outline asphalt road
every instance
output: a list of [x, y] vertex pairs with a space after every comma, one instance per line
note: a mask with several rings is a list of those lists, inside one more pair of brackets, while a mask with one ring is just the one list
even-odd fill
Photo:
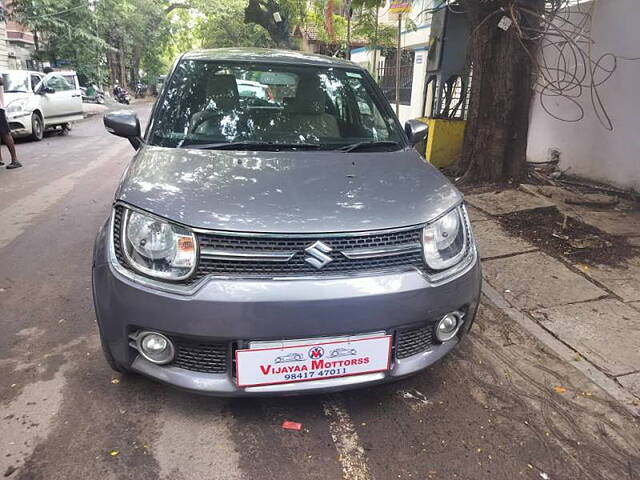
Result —
[[[640, 434], [636, 420], [571, 366], [557, 359], [493, 308], [484, 304], [473, 332], [457, 352], [422, 374], [391, 385], [326, 396], [236, 400], [203, 397], [178, 391], [137, 376], [123, 377], [111, 373], [100, 352], [90, 293], [91, 252], [95, 233], [109, 213], [115, 187], [133, 152], [126, 141], [106, 134], [97, 116], [78, 123], [68, 137], [49, 136], [39, 143], [20, 142], [17, 149], [25, 167], [17, 171], [0, 170], [0, 478], [21, 479], [332, 479], [640, 479]], [[303, 423], [302, 432], [281, 429], [284, 419]], [[146, 119], [150, 106], [135, 106]]]

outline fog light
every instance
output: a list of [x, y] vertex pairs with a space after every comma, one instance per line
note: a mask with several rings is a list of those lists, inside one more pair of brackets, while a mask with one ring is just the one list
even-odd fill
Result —
[[436, 325], [435, 332], [436, 338], [441, 342], [445, 342], [452, 339], [457, 333], [461, 324], [460, 316], [456, 313], [449, 313], [444, 316]]
[[165, 364], [170, 362], [173, 360], [175, 351], [172, 342], [165, 336], [159, 333], [153, 332], [143, 332], [139, 334], [137, 341], [138, 352], [146, 359], [151, 362], [157, 364]]

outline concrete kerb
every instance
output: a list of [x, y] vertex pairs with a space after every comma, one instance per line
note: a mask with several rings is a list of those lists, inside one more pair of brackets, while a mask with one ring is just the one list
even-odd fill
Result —
[[575, 357], [578, 352], [560, 340], [530, 317], [527, 313], [514, 308], [504, 297], [485, 280], [483, 283], [482, 292], [485, 298], [494, 306], [522, 327], [530, 334], [548, 348], [552, 350], [561, 359], [574, 367], [581, 372], [595, 384], [620, 403], [622, 407], [634, 416], [640, 417], [640, 401], [634, 396], [623, 388], [614, 380], [607, 376], [582, 356], [577, 362]]

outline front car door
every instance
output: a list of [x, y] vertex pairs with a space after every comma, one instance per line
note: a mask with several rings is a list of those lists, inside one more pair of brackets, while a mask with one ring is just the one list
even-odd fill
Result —
[[76, 119], [72, 117], [82, 116], [82, 103], [80, 91], [75, 89], [65, 78], [54, 72], [44, 77], [44, 86], [53, 90], [53, 92], [42, 94], [42, 98], [41, 103], [45, 119], [45, 124], [49, 126], [68, 122]]
[[83, 110], [82, 103], [82, 95], [78, 78], [76, 72], [67, 72], [62, 74], [63, 77], [72, 88], [73, 92], [71, 95], [71, 101], [69, 105], [71, 111], [70, 115], [82, 115]]

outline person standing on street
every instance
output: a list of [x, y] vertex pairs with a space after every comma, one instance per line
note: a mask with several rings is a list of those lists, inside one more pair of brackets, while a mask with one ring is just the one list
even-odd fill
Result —
[[[5, 168], [9, 169], [13, 169], [22, 167], [22, 164], [17, 159], [16, 151], [14, 141], [10, 131], [5, 109], [4, 96], [4, 79], [0, 74], [0, 138], [7, 147], [11, 156], [11, 163]], [[0, 156], [0, 165], [4, 165], [1, 158], [1, 153]]]

